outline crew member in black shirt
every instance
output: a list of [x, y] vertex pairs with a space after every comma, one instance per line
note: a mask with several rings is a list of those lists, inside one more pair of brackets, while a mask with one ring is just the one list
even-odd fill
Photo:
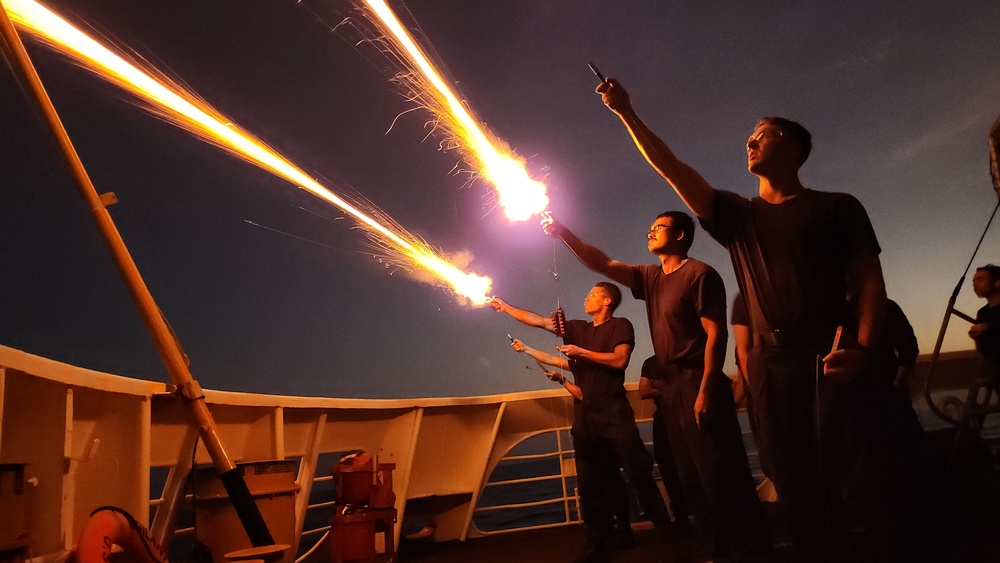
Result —
[[[668, 509], [652, 476], [652, 458], [641, 439], [623, 384], [634, 343], [634, 329], [629, 319], [612, 316], [621, 301], [621, 291], [612, 283], [598, 282], [584, 300], [585, 311], [594, 320], [566, 320], [562, 345], [557, 348], [567, 359], [526, 346], [518, 339], [513, 344], [514, 350], [526, 352], [540, 362], [571, 371], [579, 390], [574, 396], [575, 413], [571, 432], [574, 442], [579, 491], [587, 548], [577, 561], [591, 563], [608, 560], [607, 553], [615, 543], [628, 542], [629, 538], [615, 537], [615, 519], [622, 520], [615, 476], [608, 474], [620, 466], [631, 484], [648, 519], [656, 526], [664, 526], [669, 519]], [[555, 320], [510, 305], [501, 298], [493, 298], [490, 305], [498, 312], [507, 313], [522, 323], [556, 333]], [[626, 522], [618, 522], [618, 534], [631, 534]]]

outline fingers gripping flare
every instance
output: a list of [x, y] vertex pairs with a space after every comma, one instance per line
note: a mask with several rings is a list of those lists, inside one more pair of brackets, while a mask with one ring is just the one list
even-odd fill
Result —
[[551, 211], [545, 211], [540, 214], [541, 218], [540, 225], [544, 233], [550, 236], [557, 237], [561, 236], [564, 228], [562, 224], [553, 217]]

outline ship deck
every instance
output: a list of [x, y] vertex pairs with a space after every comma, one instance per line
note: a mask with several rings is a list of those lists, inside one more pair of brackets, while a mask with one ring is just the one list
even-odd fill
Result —
[[[1000, 561], [1000, 504], [1000, 463], [994, 463], [992, 470], [981, 464], [978, 469], [968, 458], [957, 463], [949, 478], [945, 467], [952, 455], [953, 431], [937, 430], [925, 433], [940, 488], [927, 494], [940, 495], [941, 537], [947, 563], [963, 563]], [[439, 563], [534, 561], [572, 561], [582, 550], [582, 531], [579, 524], [545, 529], [501, 534], [461, 541], [440, 542], [404, 541], [400, 547], [400, 560], [404, 562]], [[662, 539], [646, 522], [635, 525], [635, 546], [611, 553], [611, 560], [616, 563], [648, 562], [703, 563], [713, 560], [707, 541], [691, 536]], [[791, 563], [796, 560], [793, 551], [781, 526], [776, 504], [764, 503], [775, 545], [774, 563]], [[867, 544], [864, 530], [856, 527], [851, 536], [851, 563], [878, 563], [879, 558]], [[1000, 461], [1000, 456], [994, 450], [994, 460]]]

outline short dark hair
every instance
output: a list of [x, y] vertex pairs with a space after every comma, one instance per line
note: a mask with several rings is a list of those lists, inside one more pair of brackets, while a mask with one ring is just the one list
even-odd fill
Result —
[[601, 281], [596, 283], [594, 287], [599, 288], [604, 291], [611, 300], [610, 308], [611, 312], [614, 312], [620, 304], [622, 300], [622, 294], [618, 286], [610, 282]]
[[987, 273], [993, 283], [1000, 280], [1000, 266], [992, 264], [987, 264], [976, 269], [977, 272], [982, 271]]
[[802, 153], [799, 164], [801, 166], [808, 158], [811, 152], [812, 147], [811, 134], [800, 124], [786, 118], [773, 116], [771, 117], [763, 117], [758, 122], [755, 129], [763, 125], [768, 124], [778, 127], [784, 135], [787, 135], [802, 148]]
[[693, 242], [695, 231], [695, 224], [693, 218], [685, 212], [679, 211], [667, 211], [658, 215], [655, 219], [664, 218], [668, 218], [673, 220], [672, 226], [684, 232], [685, 236], [682, 240], [685, 251], [689, 250]]

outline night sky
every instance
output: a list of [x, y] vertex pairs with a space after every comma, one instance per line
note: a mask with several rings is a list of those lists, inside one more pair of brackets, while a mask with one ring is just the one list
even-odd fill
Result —
[[[879, 239], [888, 291], [910, 317], [924, 352], [931, 352], [947, 302], [997, 202], [989, 177], [987, 131], [1000, 112], [1000, 3], [990, 0], [706, 2], [674, 1], [408, 0], [403, 8], [478, 118], [527, 159], [531, 174], [547, 178], [553, 214], [581, 236], [624, 262], [648, 263], [644, 233], [657, 213], [684, 206], [635, 149], [620, 121], [601, 104], [587, 61], [624, 83], [640, 116], [715, 187], [755, 195], [756, 179], [746, 171], [744, 143], [758, 117], [779, 114], [799, 121], [813, 133], [814, 151], [800, 174], [807, 188], [853, 193], [867, 207]], [[418, 282], [374, 259], [364, 237], [338, 209], [146, 113], [132, 98], [28, 38], [28, 50], [99, 192], [115, 191], [120, 202], [109, 209], [163, 313], [192, 359], [192, 374], [207, 388], [283, 394], [355, 397], [419, 397], [502, 393], [553, 387], [533, 364], [510, 349], [507, 332], [539, 348], [556, 344], [556, 338], [487, 309], [463, 307], [447, 291]], [[492, 204], [491, 187], [454, 171], [460, 155], [442, 151], [425, 126], [429, 116], [413, 109], [390, 82], [390, 68], [351, 26], [334, 27], [355, 12], [344, 0], [150, 0], [63, 0], [46, 5], [149, 61], [338, 193], [357, 192], [440, 250], [473, 254], [472, 270], [493, 277], [495, 294], [521, 307], [548, 314], [560, 298], [569, 318], [582, 317], [582, 300], [597, 278], [542, 232], [534, 220], [511, 225]], [[97, 370], [156, 380], [168, 379], [133, 304], [38, 116], [7, 68], [0, 77], [0, 344]], [[618, 314], [632, 319], [638, 336], [628, 380], [651, 351], [642, 303], [627, 296]], [[730, 261], [720, 246], [699, 231], [691, 255], [716, 266], [735, 293]], [[989, 229], [974, 265], [1000, 261], [1000, 224]], [[968, 349], [967, 324], [955, 318], [944, 349]], [[972, 293], [970, 273], [957, 306], [971, 315], [982, 304]]]

